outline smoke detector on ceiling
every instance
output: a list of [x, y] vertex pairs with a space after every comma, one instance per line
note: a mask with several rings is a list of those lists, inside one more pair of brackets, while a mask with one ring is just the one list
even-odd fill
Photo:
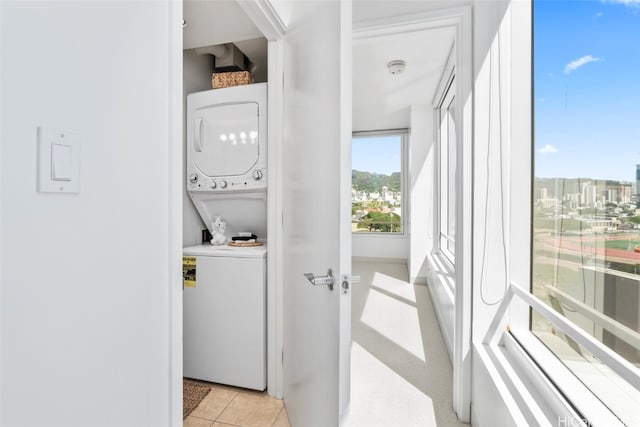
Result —
[[388, 63], [387, 66], [389, 73], [394, 75], [401, 74], [404, 72], [406, 65], [405, 61], [401, 60], [395, 60]]

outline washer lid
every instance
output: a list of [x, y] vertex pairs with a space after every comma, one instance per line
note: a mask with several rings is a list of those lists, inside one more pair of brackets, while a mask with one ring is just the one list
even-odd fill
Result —
[[220, 257], [243, 258], [266, 258], [267, 253], [266, 244], [265, 245], [253, 247], [234, 247], [226, 245], [216, 246], [209, 244], [187, 247], [183, 249], [183, 256], [201, 256]]

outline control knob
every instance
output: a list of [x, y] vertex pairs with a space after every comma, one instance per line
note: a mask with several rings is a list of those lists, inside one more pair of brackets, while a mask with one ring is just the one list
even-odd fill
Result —
[[216, 189], [217, 187], [217, 183], [215, 181], [211, 181], [210, 184], [210, 188], [212, 189]]
[[262, 171], [258, 170], [255, 170], [252, 175], [254, 180], [258, 181], [262, 179], [263, 175]]
[[189, 180], [191, 184], [196, 184], [198, 181], [198, 175], [196, 173], [192, 173], [189, 177]]
[[224, 180], [220, 182], [220, 187], [222, 188], [226, 188], [227, 186], [227, 181]]

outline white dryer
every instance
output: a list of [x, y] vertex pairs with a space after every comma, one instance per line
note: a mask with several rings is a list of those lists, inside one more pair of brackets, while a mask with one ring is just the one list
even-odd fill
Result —
[[266, 238], [267, 142], [267, 83], [249, 85], [192, 93], [187, 96], [187, 189], [194, 204], [205, 224], [211, 231], [211, 224], [214, 216], [222, 216], [227, 222], [227, 230], [230, 235], [240, 231], [251, 231], [262, 239]]

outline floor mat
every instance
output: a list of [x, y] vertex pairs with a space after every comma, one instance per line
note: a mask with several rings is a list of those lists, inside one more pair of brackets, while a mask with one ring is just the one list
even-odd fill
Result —
[[187, 379], [183, 379], [183, 419], [185, 419], [200, 403], [210, 391], [211, 387], [195, 381]]

